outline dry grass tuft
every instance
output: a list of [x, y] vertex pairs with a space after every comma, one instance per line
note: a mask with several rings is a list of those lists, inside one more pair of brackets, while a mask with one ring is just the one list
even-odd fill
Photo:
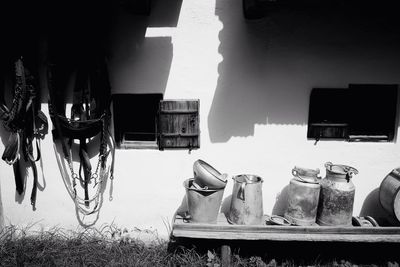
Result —
[[31, 234], [27, 234], [27, 230], [19, 229], [14, 226], [7, 227], [0, 232], [0, 266], [205, 266], [207, 262], [206, 256], [201, 256], [193, 250], [186, 249], [181, 253], [169, 253], [167, 250], [168, 244], [168, 240], [157, 239], [150, 243], [146, 243], [138, 239], [124, 236], [128, 231], [119, 229], [112, 225], [103, 227], [99, 230], [92, 228], [76, 232], [68, 231], [58, 228]]

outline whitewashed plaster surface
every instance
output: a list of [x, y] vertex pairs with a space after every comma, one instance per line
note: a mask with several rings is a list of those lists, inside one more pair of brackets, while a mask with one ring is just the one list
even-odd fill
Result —
[[[186, 0], [182, 1], [155, 1], [151, 17], [136, 16], [122, 10], [113, 30], [110, 60], [110, 75], [113, 93], [163, 93], [165, 99], [200, 99], [201, 148], [194, 151], [116, 150], [115, 179], [113, 185], [113, 201], [108, 200], [110, 185], [108, 181], [97, 225], [114, 223], [121, 227], [156, 230], [160, 236], [167, 237], [167, 224], [171, 224], [174, 214], [184, 201], [185, 192], [182, 181], [193, 176], [192, 166], [195, 160], [203, 159], [220, 171], [233, 175], [246, 173], [260, 175], [263, 179], [264, 214], [281, 214], [284, 209], [285, 188], [292, 177], [291, 170], [295, 165], [310, 168], [320, 168], [324, 177], [324, 163], [328, 161], [352, 166], [360, 170], [353, 180], [356, 187], [354, 214], [372, 215], [381, 213], [377, 201], [377, 190], [382, 180], [392, 169], [400, 166], [400, 146], [397, 137], [392, 143], [350, 143], [342, 141], [321, 141], [316, 145], [306, 138], [310, 90], [314, 87], [346, 87], [350, 83], [400, 83], [400, 60], [399, 41], [390, 30], [383, 32], [364, 21], [346, 19], [346, 15], [329, 17], [297, 10], [273, 14], [265, 19], [247, 22], [242, 18], [241, 0]], [[30, 225], [41, 228], [62, 227], [75, 230], [79, 225], [73, 203], [67, 192], [60, 176], [53, 149], [51, 133], [42, 142], [43, 177], [38, 181], [45, 189], [37, 191], [37, 210], [32, 210], [29, 199], [33, 176], [28, 177], [25, 196], [21, 198], [16, 195], [12, 168], [0, 161], [1, 198], [5, 224]], [[224, 193], [224, 199], [232, 193], [233, 182], [230, 178]], [[43, 104], [43, 110], [47, 113], [47, 105]], [[0, 152], [5, 147], [0, 143]]]

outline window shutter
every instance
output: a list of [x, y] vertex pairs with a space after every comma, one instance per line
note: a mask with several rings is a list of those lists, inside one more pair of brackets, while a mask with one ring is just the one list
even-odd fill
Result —
[[159, 149], [162, 150], [168, 148], [189, 149], [189, 150], [201, 147], [200, 146], [199, 115], [199, 100], [162, 100], [161, 99], [159, 109], [158, 133]]

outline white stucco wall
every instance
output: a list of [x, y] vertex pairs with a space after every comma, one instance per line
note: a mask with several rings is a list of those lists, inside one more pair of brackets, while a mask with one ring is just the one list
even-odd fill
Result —
[[[167, 235], [166, 222], [170, 224], [176, 211], [182, 204], [185, 194], [183, 181], [193, 176], [192, 166], [195, 160], [202, 159], [231, 176], [244, 173], [257, 174], [263, 178], [263, 201], [265, 214], [282, 213], [284, 206], [281, 193], [291, 178], [291, 170], [295, 165], [311, 168], [320, 168], [324, 177], [323, 165], [327, 161], [350, 165], [360, 170], [353, 180], [356, 187], [354, 215], [381, 215], [375, 194], [382, 180], [393, 168], [400, 167], [400, 145], [397, 137], [393, 143], [351, 143], [339, 141], [321, 141], [316, 145], [306, 138], [309, 97], [312, 87], [346, 87], [350, 83], [400, 83], [400, 60], [399, 41], [391, 28], [384, 31], [372, 21], [352, 19], [344, 12], [339, 16], [308, 12], [298, 9], [273, 13], [265, 19], [247, 22], [242, 18], [241, 0], [186, 0], [182, 1], [155, 1], [151, 17], [137, 16], [121, 10], [111, 38], [110, 75], [113, 93], [164, 93], [164, 98], [191, 98], [200, 99], [201, 148], [193, 151], [116, 150], [113, 202], [108, 201], [109, 182], [104, 196], [104, 200], [96, 226], [112, 223], [124, 227], [156, 230], [162, 237]], [[16, 196], [12, 167], [0, 161], [1, 195], [5, 224], [32, 225], [47, 228], [55, 226], [73, 228], [79, 226], [73, 203], [67, 192], [60, 176], [54, 154], [51, 133], [42, 141], [43, 176], [39, 181], [43, 188], [37, 192], [37, 210], [32, 210], [29, 199], [32, 182], [31, 177], [27, 180], [25, 197]], [[230, 178], [224, 193], [224, 199], [231, 194], [233, 183]], [[47, 113], [47, 105], [43, 104], [43, 110]], [[5, 148], [0, 143], [0, 152]]]

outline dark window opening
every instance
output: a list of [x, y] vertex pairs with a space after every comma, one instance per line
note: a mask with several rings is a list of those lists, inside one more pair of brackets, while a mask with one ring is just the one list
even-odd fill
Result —
[[163, 94], [113, 94], [113, 109], [114, 131], [117, 147], [125, 147], [131, 144], [137, 145], [140, 143], [152, 143], [156, 146], [157, 136], [157, 119], [159, 103], [163, 98]]
[[314, 88], [311, 93], [310, 100], [307, 138], [316, 140], [325, 139], [342, 139], [350, 141], [393, 141], [395, 133], [397, 106], [397, 97], [398, 85], [390, 84], [350, 84], [348, 88]]
[[310, 99], [308, 131], [307, 136], [309, 138], [313, 138], [317, 140], [322, 139], [344, 139], [348, 134], [348, 117], [346, 107], [348, 104], [348, 89], [330, 88], [314, 88], [311, 93]]
[[349, 87], [352, 101], [354, 102], [351, 107], [349, 136], [350, 141], [365, 140], [371, 139], [392, 141], [394, 139], [396, 122], [397, 102], [397, 85], [363, 84], [350, 84]]

